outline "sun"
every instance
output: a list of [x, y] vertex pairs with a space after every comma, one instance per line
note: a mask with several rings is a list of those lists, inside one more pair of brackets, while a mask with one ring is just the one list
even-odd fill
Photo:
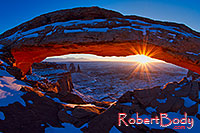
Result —
[[138, 63], [142, 64], [146, 64], [149, 63], [154, 62], [154, 58], [153, 60], [151, 57], [141, 54], [140, 56], [139, 54], [134, 56], [135, 57], [134, 60], [135, 61]]
[[156, 65], [157, 63], [155, 62], [158, 62], [159, 64], [160, 61], [156, 59], [152, 58], [149, 56], [142, 54], [141, 54], [134, 55], [134, 58], [132, 58], [135, 63], [133, 63], [133, 66], [132, 71], [129, 76], [130, 77], [134, 77], [138, 78], [139, 76], [139, 78], [147, 81], [150, 86], [152, 80], [151, 73], [152, 72], [157, 69], [161, 69]]

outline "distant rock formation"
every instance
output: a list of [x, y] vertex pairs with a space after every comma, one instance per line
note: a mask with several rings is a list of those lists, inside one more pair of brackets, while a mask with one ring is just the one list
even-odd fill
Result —
[[76, 72], [76, 68], [74, 64], [75, 63], [70, 63], [69, 67], [69, 71], [72, 73]]
[[79, 63], [77, 67], [77, 72], [80, 73], [82, 72], [80, 68]]

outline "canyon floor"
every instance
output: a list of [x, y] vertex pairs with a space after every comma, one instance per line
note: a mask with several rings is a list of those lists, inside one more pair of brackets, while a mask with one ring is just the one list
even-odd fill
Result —
[[[0, 131], [5, 132], [12, 132], [16, 130], [16, 132], [45, 132], [49, 133], [58, 132], [87, 132], [85, 133], [96, 132], [102, 133], [109, 132], [137, 132], [141, 133], [148, 132], [196, 132], [199, 128], [200, 119], [199, 106], [199, 76], [195, 79], [193, 75], [188, 75], [188, 70], [171, 64], [161, 63], [153, 63], [148, 65], [148, 72], [143, 69], [137, 69], [138, 64], [129, 62], [67, 62], [63, 63], [48, 62], [34, 63], [30, 71], [23, 80], [17, 79], [6, 71], [15, 74], [16, 70], [1, 60], [0, 95], [1, 106], [0, 113], [1, 122]], [[167, 113], [171, 120], [175, 118], [181, 119], [187, 117], [190, 123], [183, 124], [173, 124], [162, 128], [160, 125], [155, 123], [151, 124], [135, 124], [127, 126], [123, 123], [120, 127], [117, 122], [119, 113], [127, 113], [126, 121], [131, 117], [136, 118], [138, 113], [140, 118], [144, 119], [146, 118], [150, 119], [162, 113]], [[185, 129], [176, 129], [175, 126], [184, 126]], [[12, 127], [7, 123], [13, 123]], [[192, 124], [189, 119], [193, 120]], [[186, 128], [193, 126], [191, 129]], [[186, 111], [187, 116], [184, 115]]]
[[[85, 95], [93, 97], [97, 100], [104, 101], [115, 101], [127, 91], [132, 91], [135, 89], [146, 89], [151, 88], [157, 86], [162, 86], [169, 82], [176, 81], [180, 81], [184, 77], [186, 77], [188, 70], [168, 63], [160, 62], [155, 62], [147, 64], [148, 71], [144, 70], [136, 70], [139, 65], [137, 62], [74, 62], [75, 66], [80, 65], [81, 72], [76, 72], [72, 73], [72, 79], [74, 86], [74, 88]], [[67, 71], [61, 69], [56, 71], [51, 68], [49, 69], [33, 69], [33, 73], [37, 75], [43, 76], [47, 76], [48, 79], [54, 81], [56, 80], [57, 75], [53, 75], [56, 73], [62, 73]], [[69, 66], [71, 62], [61, 62]]]

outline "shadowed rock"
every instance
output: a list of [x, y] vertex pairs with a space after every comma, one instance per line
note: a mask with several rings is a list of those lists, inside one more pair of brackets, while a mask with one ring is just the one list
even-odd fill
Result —
[[76, 72], [76, 68], [74, 64], [75, 63], [70, 63], [69, 70], [72, 74], [73, 73]]
[[64, 73], [63, 78], [59, 79], [58, 82], [59, 86], [58, 84], [59, 92], [60, 94], [65, 95], [65, 93], [71, 92], [74, 87], [73, 86], [71, 75], [71, 74], [69, 71], [68, 73]]
[[80, 73], [81, 71], [79, 64], [78, 64], [77, 68], [77, 72]]

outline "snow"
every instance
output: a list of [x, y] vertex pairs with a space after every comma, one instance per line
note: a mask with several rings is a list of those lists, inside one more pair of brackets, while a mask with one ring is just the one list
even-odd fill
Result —
[[0, 120], [5, 120], [5, 117], [3, 112], [1, 110], [0, 112]]
[[104, 22], [108, 20], [106, 19], [95, 19], [91, 20], [73, 20], [65, 22], [58, 22], [51, 24], [47, 25], [50, 26], [54, 26], [54, 27], [62, 25], [60, 26], [69, 26], [78, 25], [85, 24], [85, 25], [89, 24], [93, 25], [91, 24], [95, 25], [101, 22]]
[[174, 89], [176, 90], [174, 91], [177, 91], [183, 88], [179, 87]]
[[[166, 83], [172, 81], [180, 81], [184, 77], [188, 70], [182, 68], [178, 68], [169, 64], [158, 64], [156, 65], [163, 69], [156, 69], [151, 72], [152, 82], [150, 83], [146, 81], [144, 76], [144, 79], [138, 79], [136, 75], [142, 74], [139, 72], [135, 72], [135, 75], [130, 75], [130, 71], [134, 70], [133, 65], [135, 64], [133, 63], [108, 62], [77, 62], [81, 67], [82, 73], [72, 73], [72, 81], [74, 86], [73, 93], [81, 97], [85, 101], [89, 102], [93, 102], [97, 100], [102, 100], [104, 97], [104, 100], [113, 102], [127, 91], [132, 91], [138, 88], [147, 89], [151, 87], [157, 86], [161, 86]], [[37, 75], [42, 76], [46, 78], [51, 82], [55, 82], [60, 78], [62, 73], [67, 72], [67, 70], [59, 69], [54, 69], [48, 68], [46, 69], [33, 69], [33, 73], [36, 74], [35, 78], [37, 78]], [[70, 62], [65, 62], [66, 66], [69, 66]], [[132, 78], [125, 79], [129, 74]], [[28, 77], [28, 74], [27, 76], [29, 80], [33, 76]]]
[[[110, 62], [80, 62], [78, 63], [81, 67], [82, 73], [72, 73], [72, 81], [74, 85], [75, 90], [87, 96], [95, 98], [96, 100], [100, 100], [103, 98], [107, 98], [106, 100], [111, 102], [116, 101], [112, 98], [118, 98], [126, 92], [128, 91], [132, 91], [137, 88], [146, 89], [156, 86], [161, 86], [171, 81], [180, 81], [186, 74], [188, 70], [182, 68], [178, 68], [174, 66], [172, 66], [168, 64], [156, 64], [160, 69], [154, 69], [151, 73], [152, 82], [151, 83], [146, 80], [145, 81], [146, 77], [144, 74], [144, 79], [138, 78], [136, 77], [142, 74], [139, 72], [135, 72], [134, 76], [129, 72], [134, 70], [133, 65], [135, 65], [134, 63], [130, 63]], [[66, 63], [67, 67], [70, 63]], [[82, 99], [83, 97], [78, 94]], [[129, 76], [131, 77], [129, 78], [125, 78]]]
[[108, 30], [108, 28], [82, 28], [88, 32], [107, 32]]
[[197, 103], [193, 101], [188, 97], [184, 97], [186, 98], [182, 97], [183, 100], [184, 98], [184, 106], [188, 108], [189, 107], [190, 107], [195, 104]]
[[156, 30], [160, 28], [163, 29], [168, 30], [172, 32], [184, 35], [184, 36], [195, 37], [200, 38], [190, 33], [185, 32], [181, 32], [177, 30], [176, 31], [177, 27], [169, 26], [162, 25], [158, 24], [151, 24], [153, 25], [149, 26], [149, 28], [155, 28]]
[[33, 101], [29, 100], [28, 99], [28, 103], [33, 104]]
[[[200, 114], [200, 105], [198, 103], [198, 114]], [[200, 94], [200, 92], [198, 93]], [[200, 95], [199, 95], [199, 96], [200, 96]]]
[[64, 30], [64, 33], [70, 33], [83, 32], [83, 30], [79, 29], [75, 29], [73, 30]]
[[81, 129], [85, 127], [88, 127], [88, 123], [86, 123], [79, 128]]
[[[172, 32], [184, 35], [184, 36], [188, 36], [193, 37], [200, 38], [200, 37], [196, 36], [191, 33], [188, 33], [184, 31], [182, 32], [178, 31], [179, 28], [172, 26], [167, 26], [159, 24], [153, 24], [138, 20], [136, 20], [124, 19], [127, 20], [132, 23], [137, 22], [143, 24], [148, 24], [151, 26], [145, 26], [136, 24], [132, 24], [132, 26], [136, 25], [134, 26], [139, 26], [144, 29], [145, 28], [155, 28], [155, 30], [159, 30], [159, 28], [171, 31]], [[167, 34], [174, 36], [173, 37], [177, 36], [175, 35], [177, 34], [170, 33]], [[154, 30], [153, 32], [155, 32]]]
[[39, 27], [23, 32], [19, 31], [12, 35], [6, 38], [6, 39], [13, 40], [21, 36], [27, 36], [25, 37], [29, 36], [28, 37], [32, 36], [36, 36], [36, 34], [28, 36], [30, 35], [28, 34], [32, 34], [36, 32], [40, 32], [46, 28], [44, 27], [52, 26], [53, 28], [57, 26], [62, 26], [64, 27], [76, 25], [87, 24], [92, 24], [94, 25], [98, 23], [106, 21], [106, 19], [96, 19], [92, 20], [73, 20], [65, 22], [58, 22], [46, 25]]
[[30, 34], [23, 37], [26, 38], [38, 37], [38, 33], [33, 33], [35, 34]]
[[130, 22], [131, 23], [136, 23], [145, 24], [149, 24], [149, 23], [139, 20], [135, 20], [129, 19], [117, 18], [120, 20], [126, 20]]
[[186, 51], [187, 54], [196, 55], [196, 56], [200, 55], [200, 53], [187, 52]]
[[167, 98], [163, 99], [158, 99], [156, 100], [160, 103], [166, 103], [167, 99]]
[[[199, 132], [200, 124], [200, 120], [193, 116], [191, 116], [189, 117], [194, 119], [194, 125], [192, 129], [187, 129], [187, 127], [184, 128], [186, 129], [176, 129], [175, 131], [183, 133], [187, 133], [190, 132], [195, 133]], [[176, 118], [174, 117], [179, 118], [183, 118], [184, 116], [179, 113], [170, 112], [167, 114], [171, 117], [169, 118]], [[172, 125], [175, 126], [183, 126], [180, 124], [176, 125]], [[185, 126], [189, 126], [191, 125], [187, 125]]]
[[[125, 29], [141, 31], [143, 32], [143, 35], [146, 35], [146, 29], [153, 28], [155, 29], [153, 30], [148, 30], [152, 32], [156, 32], [161, 31], [158, 29], [164, 29], [169, 31], [172, 33], [167, 33], [175, 38], [176, 34], [181, 34], [185, 36], [200, 38], [200, 37], [196, 36], [191, 33], [188, 33], [184, 31], [180, 32], [181, 29], [178, 28], [173, 26], [167, 26], [159, 24], [153, 24], [149, 23], [139, 20], [135, 20], [119, 18], [115, 18], [118, 20], [114, 20], [102, 19], [84, 20], [74, 20], [63, 22], [58, 22], [46, 25], [29, 30], [25, 32], [23, 32], [19, 31], [12, 35], [6, 38], [6, 39], [13, 40], [19, 38], [17, 39], [22, 39], [23, 37], [28, 38], [33, 37], [37, 37], [39, 32], [40, 33], [42, 33], [40, 32], [46, 28], [44, 27], [53, 27], [51, 28], [55, 30], [53, 31], [49, 31], [51, 32], [47, 33], [47, 36], [51, 35], [56, 29], [57, 26], [68, 27], [75, 26], [79, 27], [80, 26], [82, 27], [83, 23], [85, 25], [90, 25], [90, 27], [94, 26], [100, 23], [104, 23], [107, 22], [108, 24], [115, 23], [119, 24], [123, 23], [119, 21], [123, 20], [128, 21], [132, 24], [129, 26], [124, 26], [113, 28], [113, 30]], [[64, 33], [68, 33], [85, 32], [107, 32], [108, 30], [108, 28], [86, 28], [82, 29], [78, 29], [68, 30], [64, 30]], [[132, 27], [131, 26], [138, 26], [140, 27], [139, 29]], [[142, 24], [146, 24], [147, 25], [142, 25]]]
[[121, 133], [114, 125], [109, 132], [110, 133]]
[[124, 29], [133, 30], [142, 31], [143, 33], [143, 29], [139, 29], [129, 26], [122, 26], [113, 28], [112, 29], [116, 30], [120, 30]]
[[66, 113], [72, 115], [72, 111], [68, 111], [70, 110], [66, 111]]
[[53, 127], [51, 126], [47, 128], [45, 128], [45, 133], [59, 133], [57, 132], [62, 133], [81, 133], [80, 129], [75, 127], [71, 124], [67, 123], [65, 123], [61, 124], [65, 127], [63, 128]]
[[24, 93], [20, 91], [19, 91], [22, 86], [28, 86], [25, 83], [14, 78], [15, 77], [11, 75], [7, 72], [3, 70], [0, 70], [0, 106], [7, 106], [7, 105], [18, 101], [19, 102], [23, 105], [25, 106], [25, 102], [24, 101], [21, 97]]
[[155, 112], [156, 112], [156, 109], [151, 107], [148, 107], [147, 106], [146, 111], [150, 113]]
[[5, 45], [0, 44], [0, 48], [1, 50], [4, 46]]
[[167, 34], [173, 36], [174, 39], [176, 36], [176, 34], [169, 33]]
[[130, 102], [126, 102], [128, 103], [120, 103], [121, 105], [132, 106], [132, 103]]
[[46, 34], [48, 36], [52, 34], [53, 32], [51, 30], [50, 32]]
[[66, 103], [62, 102], [57, 98], [50, 98], [56, 102], [60, 103], [64, 103], [64, 104]]

